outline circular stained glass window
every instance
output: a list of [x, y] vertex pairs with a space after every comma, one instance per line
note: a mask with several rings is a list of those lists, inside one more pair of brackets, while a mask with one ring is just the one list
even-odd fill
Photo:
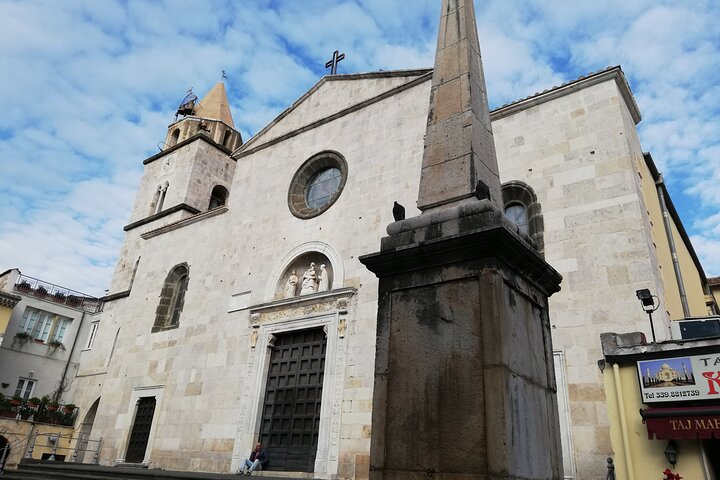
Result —
[[339, 189], [341, 180], [341, 172], [339, 168], [330, 167], [315, 174], [310, 181], [307, 187], [306, 194], [306, 203], [310, 208], [317, 209], [326, 205], [332, 198]]
[[300, 167], [293, 177], [288, 194], [288, 205], [291, 211], [296, 217], [305, 219], [317, 216], [329, 208], [339, 197], [347, 179], [347, 164], [344, 158], [336, 152], [326, 151], [313, 156]]

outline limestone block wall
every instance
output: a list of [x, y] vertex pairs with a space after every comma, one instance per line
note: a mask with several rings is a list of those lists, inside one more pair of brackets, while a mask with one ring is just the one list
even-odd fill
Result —
[[187, 204], [201, 211], [207, 210], [212, 189], [216, 185], [224, 185], [229, 191], [235, 167], [235, 163], [228, 155], [202, 140], [197, 140], [150, 162], [145, 165], [132, 214], [129, 223], [143, 219], [156, 212], [156, 193], [159, 187], [168, 185], [163, 204], [163, 209], [183, 203]]
[[184, 203], [196, 208], [201, 211], [207, 211], [212, 191], [215, 186], [220, 185], [230, 190], [236, 162], [223, 152], [205, 142], [199, 141], [192, 161], [190, 176], [185, 195]]
[[546, 103], [539, 102], [503, 117], [500, 110], [493, 114], [493, 128], [498, 157], [501, 181], [521, 180], [533, 188], [542, 207], [545, 227], [545, 259], [563, 275], [562, 290], [549, 299], [554, 349], [564, 353], [570, 405], [571, 434], [575, 471], [565, 474], [584, 479], [606, 478], [605, 458], [611, 453], [601, 374], [595, 362], [602, 357], [599, 339], [603, 331], [644, 331], [650, 339], [648, 322], [635, 297], [635, 290], [646, 287], [658, 292], [662, 286], [653, 249], [648, 220], [637, 178], [636, 165], [642, 161], [642, 153], [627, 106], [614, 79], [610, 78], [604, 82], [581, 88]]
[[[74, 402], [86, 409], [100, 396], [92, 436], [103, 437], [102, 464], [111, 464], [124, 458], [138, 396], [153, 394], [158, 400], [147, 458], [152, 466], [177, 469], [228, 472], [236, 463], [235, 455], [247, 455], [258, 432], [242, 433], [243, 424], [256, 424], [251, 416], [262, 400], [263, 391], [257, 390], [249, 372], [260, 363], [250, 363], [254, 349], [265, 348], [261, 342], [252, 347], [252, 325], [248, 309], [234, 304], [239, 297], [249, 306], [267, 303], [268, 285], [279, 281], [271, 277], [291, 251], [308, 242], [328, 245], [342, 261], [343, 278], [335, 279], [336, 286], [357, 288], [349, 303], [344, 338], [332, 337], [342, 349], [342, 369], [335, 371], [340, 381], [332, 396], [332, 413], [339, 422], [323, 426], [330, 438], [324, 472], [316, 472], [320, 476], [366, 477], [368, 470], [377, 295], [376, 277], [357, 261], [358, 255], [377, 250], [386, 227], [392, 220], [392, 204], [395, 199], [406, 206], [409, 215], [414, 215], [429, 90], [429, 82], [238, 160], [226, 212], [146, 240], [139, 236], [144, 228], [129, 232], [121, 255], [130, 263], [141, 257], [129, 297], [107, 303], [94, 349], [84, 353], [90, 359], [89, 368], [74, 380]], [[293, 174], [304, 161], [322, 150], [335, 150], [346, 158], [349, 172], [347, 182], [337, 202], [322, 215], [305, 221], [292, 216], [287, 204], [287, 194]], [[150, 334], [162, 285], [171, 267], [183, 262], [189, 264], [189, 281], [179, 325], [176, 329]], [[298, 320], [292, 312], [280, 315], [262, 326], [282, 328], [283, 323]], [[163, 158], [146, 166], [162, 174]], [[168, 174], [179, 180], [182, 174], [174, 170]], [[198, 152], [189, 144], [187, 157]]]

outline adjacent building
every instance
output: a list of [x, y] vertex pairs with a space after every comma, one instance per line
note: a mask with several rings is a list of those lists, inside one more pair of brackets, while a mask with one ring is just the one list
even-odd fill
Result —
[[[98, 327], [97, 314], [102, 310], [102, 302], [97, 298], [22, 274], [18, 269], [10, 269], [0, 275], [0, 325], [3, 335], [0, 351], [0, 465], [13, 466], [22, 458], [33, 435], [39, 434], [55, 440], [53, 444], [47, 443], [36, 452], [38, 459], [44, 454], [49, 456], [55, 443], [60, 447], [59, 458], [69, 458], [70, 439], [77, 440], [77, 435], [72, 428], [79, 413], [70, 402], [68, 393], [78, 372], [80, 352], [91, 346]], [[87, 438], [90, 432], [86, 429], [81, 432]], [[60, 433], [64, 439], [58, 442]]]
[[[642, 333], [619, 334], [607, 333], [602, 335], [603, 359], [600, 365], [604, 371], [607, 402], [610, 419], [616, 479], [636, 479], [661, 478], [666, 468], [685, 479], [720, 479], [720, 334], [708, 337], [674, 339], [656, 343], [648, 342]], [[708, 323], [720, 326], [720, 316], [702, 319]]]

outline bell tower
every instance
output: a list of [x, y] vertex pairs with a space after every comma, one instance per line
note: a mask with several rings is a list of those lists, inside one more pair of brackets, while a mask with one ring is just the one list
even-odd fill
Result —
[[145, 167], [129, 226], [124, 227], [126, 231], [150, 224], [151, 230], [224, 205], [229, 197], [236, 160], [231, 158], [231, 152], [243, 144], [241, 134], [235, 127], [228, 103], [227, 94], [224, 83], [220, 81], [200, 100], [190, 89], [180, 104], [175, 115], [175, 121], [168, 126], [164, 142], [160, 142], [161, 151], [143, 161]]
[[205, 133], [217, 143], [231, 150], [237, 149], [242, 143], [241, 135], [235, 128], [231, 113], [228, 104], [225, 84], [221, 81], [214, 85], [208, 93], [200, 101], [191, 88], [182, 101], [175, 115], [175, 122], [169, 125], [165, 142], [166, 149], [172, 147], [198, 133]]

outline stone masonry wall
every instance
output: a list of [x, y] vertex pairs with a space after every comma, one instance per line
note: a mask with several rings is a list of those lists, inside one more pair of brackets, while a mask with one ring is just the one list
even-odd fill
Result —
[[629, 114], [615, 82], [610, 80], [529, 108], [493, 122], [501, 181], [520, 180], [534, 188], [545, 217], [545, 259], [563, 275], [562, 290], [549, 299], [554, 349], [565, 353], [568, 386], [576, 478], [587, 480], [605, 479], [607, 458], [611, 453], [601, 373], [595, 364], [602, 356], [599, 339], [603, 331], [632, 332], [649, 330], [647, 319], [635, 297], [635, 290], [649, 284], [658, 284], [656, 263], [642, 201], [636, 181], [635, 165], [641, 152], [634, 125], [626, 123]]

